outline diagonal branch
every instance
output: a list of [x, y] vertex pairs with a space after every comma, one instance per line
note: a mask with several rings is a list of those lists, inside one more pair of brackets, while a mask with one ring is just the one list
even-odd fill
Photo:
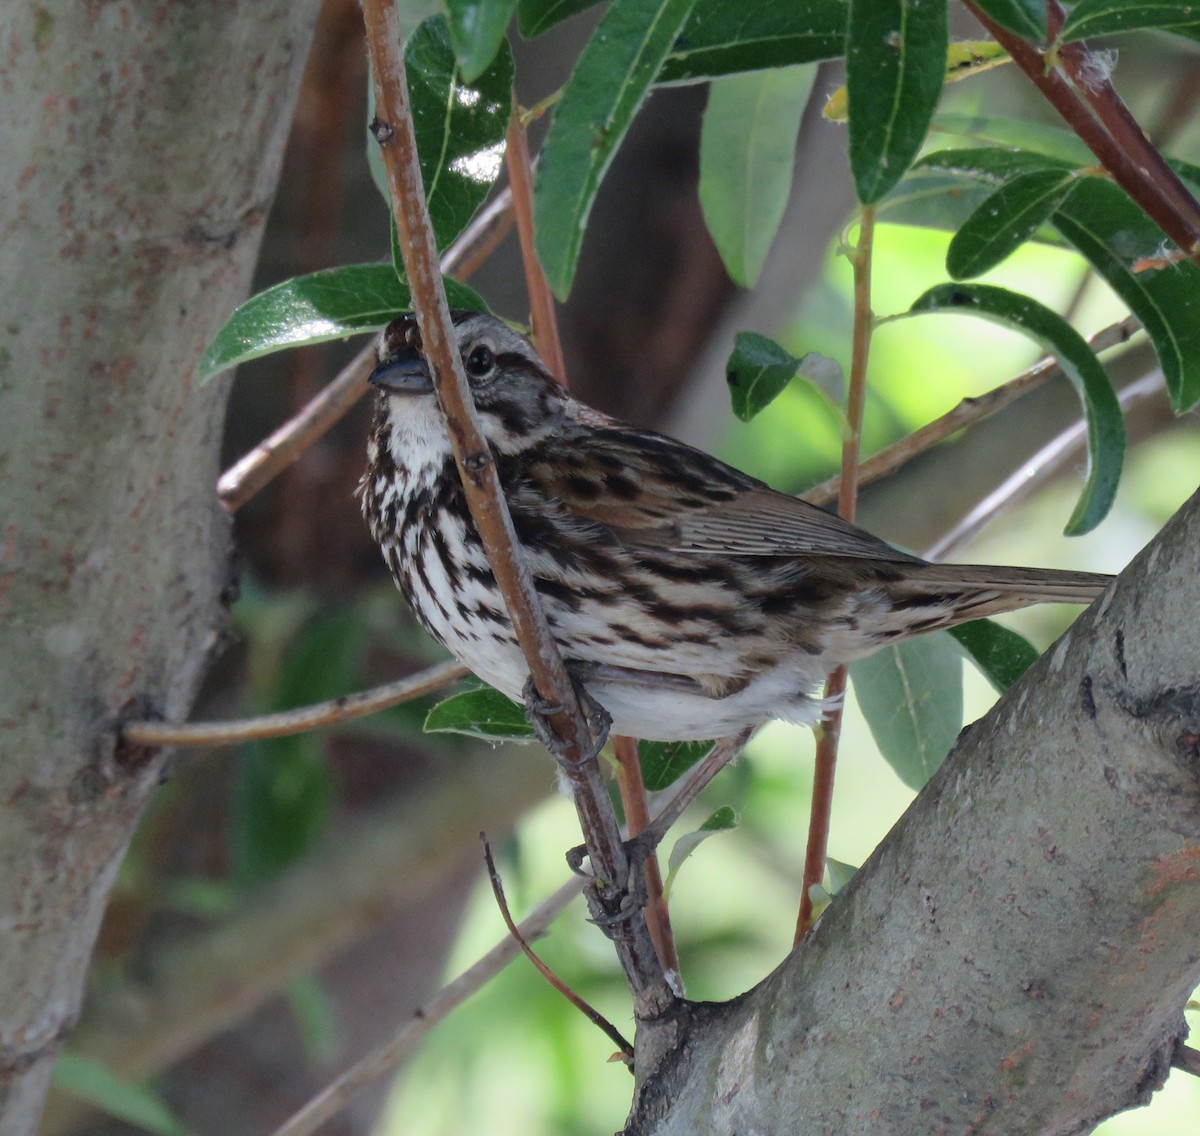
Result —
[[527, 567], [523, 563], [490, 448], [486, 444], [457, 351], [425, 199], [412, 122], [398, 16], [391, 0], [365, 0], [363, 9], [376, 103], [372, 132], [380, 147], [388, 178], [402, 254], [423, 343], [468, 504], [539, 696], [554, 708], [546, 723], [562, 747], [558, 759], [571, 787], [596, 882], [595, 897], [603, 915], [621, 914], [626, 927], [613, 938], [633, 994], [638, 1018], [654, 1018], [673, 1002], [640, 910], [619, 910], [629, 876], [629, 862], [592, 748], [594, 743], [572, 682], [561, 659]]

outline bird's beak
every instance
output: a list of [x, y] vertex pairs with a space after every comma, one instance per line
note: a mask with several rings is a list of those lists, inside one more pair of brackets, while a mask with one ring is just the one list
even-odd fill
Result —
[[432, 393], [433, 387], [430, 372], [425, 360], [413, 351], [403, 356], [391, 358], [380, 362], [370, 374], [368, 380], [371, 384], [391, 394], [404, 395], [416, 395]]

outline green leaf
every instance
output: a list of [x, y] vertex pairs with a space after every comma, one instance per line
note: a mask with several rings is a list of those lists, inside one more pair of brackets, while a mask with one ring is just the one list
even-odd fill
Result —
[[945, 0], [851, 0], [847, 39], [846, 77], [848, 101], [850, 163], [859, 200], [868, 206], [885, 196], [900, 180], [916, 156], [926, 136], [944, 80], [948, 36]]
[[487, 740], [529, 740], [536, 736], [526, 717], [524, 708], [491, 687], [481, 686], [452, 696], [435, 705], [426, 716], [424, 728], [427, 733], [450, 732]]
[[505, 39], [506, 30], [517, 0], [445, 0], [451, 42], [464, 82], [473, 83], [479, 79], [496, 58]]
[[569, 17], [594, 6], [599, 0], [519, 0], [518, 9], [518, 22], [520, 34], [526, 38], [534, 38]]
[[1188, 260], [1160, 268], [1137, 269], [1139, 260], [1162, 255], [1163, 234], [1118, 187], [1103, 179], [1091, 178], [1082, 181], [1052, 217], [1053, 224], [1120, 296], [1145, 327], [1160, 362], [1175, 412], [1184, 413], [1200, 401], [1200, 267]]
[[684, 835], [675, 842], [669, 857], [668, 872], [663, 884], [664, 897], [668, 895], [681, 866], [704, 840], [719, 832], [730, 831], [738, 827], [738, 817], [730, 806], [723, 806], [717, 810], [695, 831]]
[[684, 741], [662, 742], [640, 740], [638, 744], [639, 761], [645, 786], [648, 791], [657, 792], [667, 788], [702, 760], [713, 749], [714, 741]]
[[587, 219], [601, 180], [695, 0], [614, 0], [590, 39], [564, 89], [539, 160], [534, 196], [537, 251], [554, 294], [563, 300], [570, 290]]
[[732, 280], [745, 288], [755, 284], [783, 215], [791, 189], [800, 122], [816, 73], [812, 66], [766, 70], [712, 81], [701, 130], [699, 197], [707, 226]]
[[1039, 657], [1038, 651], [1027, 639], [1006, 627], [989, 619], [981, 619], [962, 624], [949, 630], [949, 634], [956, 640], [998, 693], [1004, 693]]
[[1080, 396], [1087, 421], [1089, 468], [1084, 490], [1065, 528], [1067, 535], [1079, 535], [1093, 529], [1109, 511], [1119, 483], [1125, 448], [1125, 430], [1119, 403], [1106, 373], [1084, 339], [1062, 317], [1029, 297], [993, 286], [974, 284], [945, 284], [929, 289], [911, 306], [911, 312], [952, 311], [974, 314], [1023, 332], [1049, 353], [1053, 353]]
[[671, 49], [659, 75], [658, 82], [690, 82], [735, 73], [835, 59], [844, 55], [848, 7], [846, 0], [806, 0], [802, 7], [773, 0], [697, 0], [688, 20]]
[[729, 386], [734, 413], [744, 421], [749, 421], [780, 394], [798, 371], [800, 360], [771, 339], [753, 332], [739, 332], [735, 337], [735, 347], [726, 365], [726, 380]]
[[[412, 309], [408, 286], [399, 280], [392, 265], [379, 263], [324, 270], [286, 281], [255, 295], [237, 308], [206, 350], [198, 371], [202, 382], [243, 362], [291, 347], [342, 338], [352, 334], [380, 330], [395, 317]], [[482, 299], [472, 288], [446, 277], [444, 282], [450, 307], [487, 311]]]
[[915, 789], [922, 787], [943, 761], [961, 729], [963, 716], [961, 656], [955, 643], [941, 631], [888, 646], [849, 667], [856, 698], [883, 757], [906, 784]]
[[979, 8], [1002, 26], [1026, 38], [1040, 42], [1047, 38], [1045, 0], [975, 0]]
[[406, 43], [405, 56], [411, 105], [422, 176], [438, 248], [445, 249], [466, 226], [485, 198], [501, 170], [504, 140], [510, 116], [514, 66], [511, 52], [502, 36], [495, 59], [477, 79], [467, 83], [459, 72], [447, 20], [441, 15], [423, 22]]
[[1200, 9], [1192, 2], [1173, 3], [1162, 0], [1080, 0], [1069, 12], [1058, 37], [1062, 43], [1086, 38], [1149, 29], [1172, 31], [1195, 39], [1200, 33]]
[[1043, 169], [1021, 173], [1004, 183], [981, 203], [953, 237], [947, 251], [946, 261], [947, 271], [953, 279], [962, 279], [982, 275], [1003, 261], [1043, 225], [1077, 182], [1071, 170]]
[[107, 1114], [159, 1136], [188, 1136], [189, 1131], [175, 1116], [159, 1095], [148, 1088], [127, 1082], [99, 1063], [67, 1051], [60, 1054], [54, 1068], [53, 1081], [55, 1088], [86, 1102]]
[[925, 169], [937, 169], [955, 173], [964, 177], [999, 185], [1007, 179], [1035, 172], [1069, 172], [1078, 168], [1076, 164], [1061, 158], [1025, 149], [995, 146], [961, 148], [947, 148], [933, 151], [923, 156], [914, 165], [913, 172]]

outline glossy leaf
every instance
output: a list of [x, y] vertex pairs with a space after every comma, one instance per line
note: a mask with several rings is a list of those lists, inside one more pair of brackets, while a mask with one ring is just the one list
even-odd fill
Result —
[[914, 166], [914, 171], [924, 169], [938, 169], [1001, 185], [1005, 179], [1036, 172], [1052, 171], [1067, 172], [1077, 168], [1074, 163], [1035, 151], [1012, 147], [987, 146], [983, 147], [947, 148], [933, 151], [923, 156]]
[[1089, 467], [1084, 489], [1064, 531], [1069, 535], [1080, 535], [1093, 529], [1108, 513], [1117, 490], [1125, 453], [1125, 431], [1120, 406], [1105, 371], [1084, 339], [1059, 315], [1027, 296], [992, 286], [975, 284], [945, 284], [926, 291], [911, 307], [912, 312], [955, 311], [980, 316], [1023, 332], [1047, 352], [1054, 354], [1081, 398], [1087, 422]]
[[445, 0], [450, 36], [463, 81], [469, 84], [478, 80], [496, 58], [505, 39], [506, 30], [516, 4], [516, 0]]
[[662, 742], [642, 740], [638, 742], [638, 754], [645, 786], [648, 791], [655, 792], [663, 790], [671, 785], [709, 754], [714, 745], [714, 741], [684, 741]]
[[791, 190], [800, 122], [817, 72], [812, 66], [766, 70], [712, 81], [701, 130], [699, 197], [706, 223], [731, 278], [744, 288], [755, 285], [781, 220]]
[[54, 1067], [53, 1084], [56, 1089], [86, 1102], [102, 1112], [143, 1130], [163, 1136], [188, 1136], [189, 1130], [175, 1116], [164, 1100], [154, 1091], [121, 1078], [99, 1063], [68, 1051], [60, 1053]]
[[[390, 264], [367, 264], [324, 270], [284, 282], [255, 295], [237, 308], [204, 353], [198, 373], [202, 382], [245, 361], [291, 347], [342, 338], [348, 335], [382, 329], [392, 319], [411, 308], [410, 292]], [[482, 298], [472, 289], [449, 278], [443, 278], [450, 307], [487, 310]]]
[[943, 83], [948, 36], [945, 0], [851, 0], [847, 39], [846, 77], [849, 115], [849, 158], [859, 200], [864, 204], [874, 204], [899, 182], [918, 152], [926, 136]]
[[949, 634], [953, 637], [998, 693], [1003, 693], [1040, 657], [1037, 649], [1026, 639], [1016, 632], [989, 619], [970, 621], [949, 630]]
[[427, 715], [424, 728], [428, 733], [449, 732], [487, 740], [531, 740], [535, 736], [522, 707], [491, 687], [483, 686], [453, 695], [434, 706]]
[[697, 0], [690, 16], [676, 40], [658, 76], [659, 83], [691, 82], [723, 75], [841, 58], [845, 51], [848, 6], [845, 0], [808, 0], [801, 6], [770, 0]]
[[498, 53], [484, 72], [468, 84], [460, 73], [446, 18], [439, 16], [423, 22], [406, 43], [405, 56], [412, 113], [424, 187], [439, 250], [447, 247], [469, 222], [495, 182], [502, 166], [504, 139], [510, 115], [514, 64], [507, 43], [501, 39]]
[[963, 713], [961, 655], [956, 644], [942, 632], [907, 640], [887, 647], [851, 665], [850, 672], [857, 700], [883, 757], [906, 784], [915, 789], [922, 787], [943, 761], [961, 730]]
[[1005, 182], [982, 202], [956, 233], [947, 249], [946, 264], [948, 274], [956, 280], [982, 275], [1003, 261], [1043, 225], [1077, 182], [1071, 171], [1044, 169], [1021, 173]]
[[1182, 414], [1200, 401], [1200, 267], [1188, 260], [1162, 267], [1141, 267], [1138, 262], [1162, 255], [1163, 234], [1118, 187], [1104, 179], [1090, 178], [1082, 182], [1053, 216], [1053, 223], [1063, 235], [1085, 257], [1141, 321], [1155, 348], [1174, 409]]
[[594, 6], [599, 0], [518, 0], [518, 25], [521, 36], [531, 38], [538, 36], [569, 17]]
[[1046, 23], [1046, 8], [1044, 0], [976, 0], [978, 7], [1000, 25], [1026, 38], [1039, 42], [1045, 40], [1047, 32]]
[[1080, 0], [1069, 12], [1058, 37], [1062, 42], [1147, 29], [1170, 30], [1194, 39], [1200, 36], [1200, 8], [1193, 2], [1168, 2], [1164, 0]]
[[564, 89], [539, 159], [534, 197], [537, 251], [553, 293], [563, 300], [570, 291], [587, 219], [600, 183], [624, 134], [696, 0], [614, 0], [590, 39]]
[[663, 884], [664, 895], [668, 895], [681, 866], [703, 841], [719, 832], [730, 831], [738, 827], [738, 820], [735, 812], [730, 806], [722, 806], [711, 815], [698, 829], [679, 838], [675, 843], [670, 854], [668, 864], [668, 872]]

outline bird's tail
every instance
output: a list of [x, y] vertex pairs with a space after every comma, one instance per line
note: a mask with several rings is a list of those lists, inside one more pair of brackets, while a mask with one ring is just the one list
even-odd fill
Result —
[[902, 621], [908, 624], [903, 634], [952, 627], [971, 620], [1011, 611], [1041, 603], [1089, 604], [1101, 595], [1115, 577], [1102, 574], [1063, 570], [977, 565], [929, 564], [907, 570], [905, 582], [891, 585], [893, 619], [903, 612]]

